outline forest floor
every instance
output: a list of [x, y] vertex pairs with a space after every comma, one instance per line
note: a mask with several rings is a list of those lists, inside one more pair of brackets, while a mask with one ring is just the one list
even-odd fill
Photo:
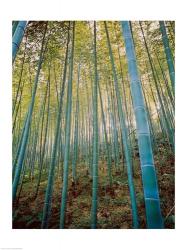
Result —
[[[108, 184], [106, 177], [107, 173], [106, 166], [106, 162], [99, 162], [99, 178], [98, 201], [98, 229], [128, 229], [132, 228], [132, 217], [127, 177], [122, 169], [117, 171], [113, 171], [113, 183], [111, 188]], [[65, 228], [70, 229], [90, 229], [90, 223], [91, 200], [92, 190], [92, 182], [88, 175], [86, 166], [78, 164], [77, 168], [78, 178], [76, 185], [72, 184], [71, 177], [70, 175], [69, 179], [68, 198], [66, 214]], [[13, 229], [37, 229], [41, 228], [41, 224], [44, 201], [45, 191], [47, 182], [46, 180], [47, 176], [44, 175], [37, 198], [34, 200], [34, 192], [36, 183], [33, 179], [32, 183], [29, 179], [25, 180], [22, 191], [19, 198], [19, 202], [13, 203]], [[159, 147], [159, 153], [155, 155], [155, 165], [158, 177], [162, 214], [165, 221], [165, 228], [175, 228], [174, 203], [175, 197], [174, 162], [174, 158], [172, 154], [163, 147]], [[137, 157], [134, 161], [134, 179], [137, 201], [138, 212], [140, 224], [140, 228], [146, 228], [145, 209], [142, 185], [139, 159]], [[51, 216], [49, 222], [49, 229], [59, 229], [61, 193], [61, 181], [57, 179], [54, 184], [54, 188], [52, 202]]]

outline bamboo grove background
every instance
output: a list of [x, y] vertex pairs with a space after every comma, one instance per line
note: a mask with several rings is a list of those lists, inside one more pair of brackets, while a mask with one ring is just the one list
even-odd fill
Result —
[[[12, 136], [13, 150], [12, 154], [13, 174], [13, 227], [52, 228], [73, 228], [119, 228], [110, 222], [112, 216], [109, 210], [110, 204], [115, 212], [117, 202], [120, 203], [121, 215], [129, 214], [128, 222], [125, 228], [163, 228], [168, 217], [173, 224], [174, 216], [174, 192], [172, 188], [171, 197], [166, 197], [167, 193], [163, 193], [161, 199], [159, 186], [163, 176], [170, 179], [162, 185], [173, 184], [174, 174], [174, 144], [175, 76], [174, 70], [175, 50], [175, 32], [174, 22], [168, 21], [114, 22], [68, 21], [58, 22], [14, 21], [12, 26], [13, 56], [13, 71]], [[80, 190], [85, 192], [87, 207], [87, 212], [83, 213], [86, 221], [73, 223], [71, 217], [81, 208], [77, 202]], [[118, 202], [116, 191], [125, 192]], [[23, 214], [27, 206], [33, 207], [28, 214]], [[126, 223], [127, 217], [121, 217], [121, 224]], [[87, 186], [82, 185], [84, 181], [89, 182]], [[70, 205], [74, 209], [69, 212]], [[119, 218], [117, 213], [113, 219]], [[20, 216], [23, 221], [18, 223]], [[102, 212], [100, 207], [103, 203]], [[72, 205], [73, 200], [77, 201]], [[55, 215], [55, 224], [53, 220]]]

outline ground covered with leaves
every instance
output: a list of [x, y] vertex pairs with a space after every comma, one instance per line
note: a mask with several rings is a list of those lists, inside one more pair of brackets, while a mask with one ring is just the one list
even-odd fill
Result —
[[[98, 229], [128, 229], [132, 228], [132, 217], [127, 176], [124, 170], [122, 163], [119, 170], [113, 166], [113, 183], [111, 187], [108, 185], [106, 177], [107, 173], [105, 161], [99, 161], [99, 178], [98, 201]], [[68, 198], [66, 215], [65, 228], [70, 229], [90, 229], [90, 223], [91, 200], [92, 190], [92, 180], [89, 178], [87, 169], [84, 164], [77, 165], [78, 180], [76, 184], [72, 183], [71, 178], [71, 173], [69, 179]], [[37, 229], [41, 228], [42, 213], [43, 209], [45, 192], [47, 181], [47, 176], [44, 175], [41, 184], [37, 199], [34, 198], [34, 188], [36, 185], [36, 181], [25, 178], [22, 190], [18, 199], [13, 205], [13, 229]], [[160, 147], [158, 152], [155, 156], [155, 165], [158, 177], [162, 213], [164, 218], [165, 228], [174, 228], [175, 223], [174, 194], [175, 190], [174, 171], [174, 158], [172, 153], [164, 147]], [[146, 228], [145, 208], [144, 201], [140, 168], [140, 163], [137, 156], [134, 161], [134, 178], [137, 200], [138, 212], [140, 224], [140, 228]], [[61, 193], [61, 188], [62, 184], [60, 178], [56, 178], [53, 195], [52, 202], [51, 216], [49, 222], [49, 229], [59, 229]]]

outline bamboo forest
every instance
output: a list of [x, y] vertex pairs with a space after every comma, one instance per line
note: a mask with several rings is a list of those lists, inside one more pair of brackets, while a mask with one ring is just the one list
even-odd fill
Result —
[[175, 76], [175, 21], [12, 21], [12, 208], [12, 228], [17, 229], [170, 229], [175, 228]]

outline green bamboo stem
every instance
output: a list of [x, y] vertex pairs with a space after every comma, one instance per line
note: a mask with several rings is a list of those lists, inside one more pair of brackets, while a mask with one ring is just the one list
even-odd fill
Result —
[[98, 104], [97, 100], [98, 92], [98, 85], [97, 80], [98, 82], [97, 67], [97, 53], [96, 34], [96, 21], [94, 21], [94, 68], [94, 76], [93, 95], [93, 156], [92, 179], [93, 179], [92, 186], [92, 198], [91, 217], [91, 227], [92, 229], [96, 229], [97, 225], [97, 205], [98, 201], [97, 200], [98, 180], [98, 156], [99, 152], [98, 147]]
[[173, 93], [175, 93], [175, 72], [174, 65], [173, 63], [171, 50], [169, 45], [169, 41], [167, 35], [167, 34], [165, 26], [164, 21], [159, 21], [161, 33], [162, 33], [162, 37], [165, 53], [168, 66], [169, 71], [170, 79], [172, 86]]
[[59, 105], [58, 115], [56, 125], [54, 140], [53, 145], [50, 165], [48, 177], [48, 181], [45, 196], [45, 200], [44, 204], [42, 221], [41, 228], [48, 228], [48, 224], [51, 210], [51, 202], [53, 189], [54, 177], [55, 166], [56, 160], [57, 148], [59, 135], [60, 129], [61, 120], [62, 110], [62, 102], [64, 94], [65, 83], [66, 79], [67, 65], [68, 52], [69, 40], [69, 31], [68, 34], [66, 48], [66, 54], [64, 64], [64, 69], [63, 78], [61, 84], [60, 100]]
[[72, 100], [72, 90], [73, 70], [74, 49], [75, 31], [75, 22], [73, 22], [72, 29], [73, 29], [72, 40], [71, 56], [70, 60], [69, 75], [68, 84], [67, 97], [66, 112], [66, 116], [65, 135], [65, 143], [64, 162], [63, 178], [62, 195], [61, 200], [60, 219], [60, 227], [61, 229], [64, 228], [65, 224], [65, 217], [67, 201], [68, 180], [69, 162], [70, 141], [71, 124], [71, 120]]
[[141, 83], [138, 72], [134, 47], [130, 26], [128, 21], [121, 22], [126, 51], [130, 81], [131, 90], [134, 110], [136, 119], [136, 124], [138, 137], [138, 141], [140, 156], [142, 176], [145, 204], [146, 208], [147, 226], [149, 228], [163, 228], [163, 221], [161, 213], [160, 204], [159, 194], [158, 190], [156, 173], [154, 163], [151, 145], [150, 139], [150, 135], [144, 101], [141, 87]]
[[28, 117], [27, 117], [23, 135], [23, 141], [22, 139], [19, 155], [17, 162], [17, 167], [16, 167], [14, 179], [12, 189], [13, 200], [15, 200], [20, 177], [21, 172], [24, 158], [27, 144], [29, 134], [30, 126], [32, 118], [33, 109], [34, 107], [35, 97], [37, 89], [38, 81], [41, 68], [43, 60], [44, 45], [45, 37], [47, 29], [47, 23], [46, 25], [43, 37], [40, 55], [38, 64], [38, 68], [37, 71], [33, 88], [32, 97], [28, 112]]
[[107, 27], [106, 22], [104, 22], [105, 26], [105, 29], [107, 37], [107, 42], [109, 50], [109, 53], [111, 61], [113, 74], [114, 79], [114, 83], [117, 100], [118, 109], [120, 118], [120, 122], [122, 131], [122, 136], [124, 147], [124, 153], [126, 161], [127, 167], [127, 171], [129, 187], [131, 202], [132, 210], [133, 224], [133, 228], [137, 228], [139, 227], [138, 216], [136, 201], [136, 197], [133, 180], [132, 171], [132, 161], [129, 148], [128, 136], [125, 122], [126, 120], [126, 118], [122, 108], [121, 98], [118, 85], [118, 81], [115, 67], [114, 62], [114, 60], [112, 52], [112, 48], [111, 48], [109, 35]]

